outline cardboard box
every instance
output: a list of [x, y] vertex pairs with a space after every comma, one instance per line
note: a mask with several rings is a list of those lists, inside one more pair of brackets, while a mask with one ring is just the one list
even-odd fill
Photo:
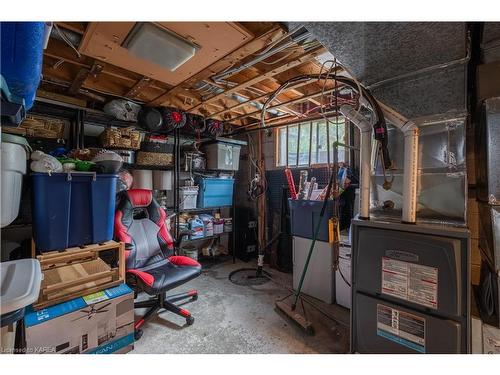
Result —
[[30, 307], [25, 316], [26, 338], [27, 353], [57, 353], [62, 354], [91, 353], [124, 353], [133, 349], [134, 341], [134, 297], [133, 292], [125, 283], [121, 285], [55, 305], [36, 311]]
[[500, 329], [483, 323], [483, 350], [485, 354], [500, 354]]

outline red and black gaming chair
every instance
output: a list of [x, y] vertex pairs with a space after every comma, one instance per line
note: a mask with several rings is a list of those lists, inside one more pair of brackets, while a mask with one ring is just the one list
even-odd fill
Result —
[[135, 335], [137, 341], [142, 335], [141, 326], [150, 318], [162, 308], [170, 311], [185, 318], [187, 326], [193, 324], [194, 320], [189, 311], [176, 306], [175, 302], [188, 298], [196, 300], [199, 293], [195, 290], [166, 297], [166, 291], [181, 285], [199, 276], [201, 272], [201, 266], [196, 260], [183, 256], [174, 255], [174, 251], [179, 245], [186, 233], [179, 236], [175, 243], [165, 225], [166, 213], [154, 199], [150, 190], [136, 189], [120, 192], [115, 216], [115, 239], [124, 242], [126, 247], [125, 251], [127, 278], [127, 283], [137, 291], [143, 291], [155, 297], [145, 301], [135, 302], [134, 308], [149, 308], [144, 316], [135, 322]]

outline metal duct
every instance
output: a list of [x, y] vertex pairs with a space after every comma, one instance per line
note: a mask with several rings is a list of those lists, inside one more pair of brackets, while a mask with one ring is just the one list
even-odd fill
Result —
[[[465, 163], [465, 124], [467, 113], [467, 67], [469, 56], [466, 24], [445, 22], [328, 22], [316, 23], [301, 23], [364, 85], [368, 87], [377, 100], [381, 101], [414, 122], [421, 132], [418, 150], [419, 167], [417, 177], [417, 199], [416, 212], [419, 220], [430, 221], [434, 218], [441, 222], [465, 223], [467, 181]], [[384, 178], [381, 170], [376, 169], [372, 177], [371, 200], [371, 216], [387, 217], [400, 216], [403, 209], [404, 174], [402, 169], [404, 162], [403, 135], [393, 127], [389, 132], [389, 149], [397, 165], [391, 190], [382, 189]], [[426, 165], [430, 158], [436, 163], [432, 166]], [[289, 27], [296, 27], [298, 23], [292, 23]], [[456, 113], [461, 113], [458, 119]]]
[[360, 187], [359, 210], [359, 218], [364, 220], [369, 219], [370, 214], [369, 210], [370, 206], [370, 188], [372, 141], [372, 124], [361, 114], [348, 105], [342, 105], [339, 111], [361, 131], [360, 144]]
[[[66, 43], [68, 42], [63, 39], [66, 38], [76, 47], [78, 47], [81, 41], [82, 37], [81, 35], [68, 29], [58, 26], [58, 28], [55, 27], [51, 28], [50, 33], [50, 37], [60, 40]], [[62, 37], [60, 33], [64, 34], [63, 35]]]
[[481, 121], [479, 121], [476, 139], [477, 161], [477, 190], [479, 200], [494, 205], [500, 205], [500, 109], [500, 98], [489, 98], [484, 101], [481, 110]]
[[[417, 188], [416, 214], [419, 221], [437, 223], [450, 223], [460, 225], [464, 225], [466, 221], [466, 208], [467, 186], [465, 154], [465, 137], [466, 113], [461, 113], [433, 116], [415, 119], [415, 123], [419, 130]], [[397, 218], [402, 214], [404, 203], [403, 193], [404, 189], [404, 173], [405, 147], [403, 134], [393, 126], [389, 126], [389, 147], [395, 168], [391, 173], [393, 180], [391, 190], [383, 189], [384, 175], [379, 163], [374, 159], [371, 195], [371, 213], [373, 217], [382, 218], [386, 217]]]
[[402, 131], [404, 137], [403, 180], [403, 192], [402, 221], [405, 223], [416, 223], [417, 187], [418, 157], [419, 130], [415, 123], [407, 119], [384, 104], [379, 102], [381, 108], [387, 121], [388, 121]]

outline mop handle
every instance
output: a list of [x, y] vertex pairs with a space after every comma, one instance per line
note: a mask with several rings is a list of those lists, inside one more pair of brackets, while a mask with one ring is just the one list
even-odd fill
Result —
[[333, 172], [330, 177], [329, 183], [327, 189], [326, 196], [322, 206], [319, 219], [317, 224], [315, 230], [309, 251], [302, 273], [297, 291], [295, 295], [294, 301], [291, 307], [292, 310], [295, 310], [305, 277], [308, 267], [314, 248], [317, 237], [319, 232], [326, 208], [328, 201], [329, 196], [330, 198], [335, 173]]

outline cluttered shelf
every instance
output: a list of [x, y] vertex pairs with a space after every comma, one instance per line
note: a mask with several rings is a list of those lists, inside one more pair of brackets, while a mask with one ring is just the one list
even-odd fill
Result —
[[224, 233], [215, 234], [211, 236], [195, 238], [193, 238], [187, 239], [182, 241], [185, 242], [190, 242], [202, 240], [208, 240], [218, 238], [223, 235], [226, 235], [232, 232], [222, 232]]
[[[179, 208], [178, 213], [190, 213], [207, 212], [216, 211], [222, 209], [228, 208], [232, 208], [232, 206], [230, 205], [224, 205], [220, 206], [211, 207], [201, 208], [196, 208], [184, 209], [180, 209]], [[170, 210], [173, 210], [173, 207], [169, 207], [166, 209]]]
[[152, 166], [140, 165], [128, 163], [123, 163], [123, 167], [124, 169], [137, 170], [152, 170], [169, 171], [174, 169], [174, 166]]

